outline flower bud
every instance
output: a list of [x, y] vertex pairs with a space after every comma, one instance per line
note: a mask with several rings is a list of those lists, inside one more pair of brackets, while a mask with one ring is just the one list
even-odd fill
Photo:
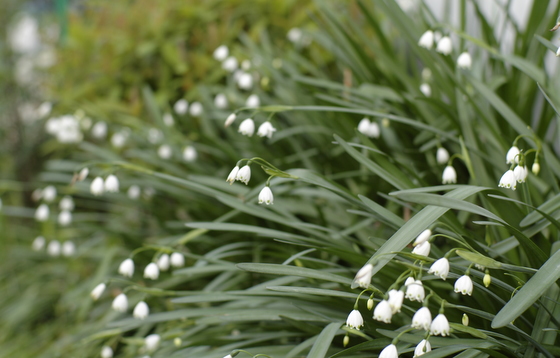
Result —
[[468, 326], [469, 324], [469, 318], [467, 314], [463, 314], [462, 319], [462, 323], [464, 326]]
[[532, 172], [534, 175], [538, 175], [540, 171], [540, 164], [537, 162], [535, 162], [532, 166]]
[[489, 287], [491, 283], [491, 277], [488, 270], [486, 270], [485, 275], [483, 279], [483, 284], [484, 282], [485, 287]]

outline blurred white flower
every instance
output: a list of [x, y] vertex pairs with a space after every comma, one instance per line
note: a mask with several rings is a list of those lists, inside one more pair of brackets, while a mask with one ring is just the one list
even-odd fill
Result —
[[159, 147], [157, 152], [159, 157], [163, 159], [170, 159], [172, 156], [172, 150], [171, 146], [167, 145], [168, 144], [164, 144]]
[[44, 237], [42, 236], [37, 236], [32, 243], [32, 249], [35, 251], [39, 251], [43, 249], [45, 245], [46, 241]]
[[432, 273], [437, 276], [438, 276], [444, 280], [446, 280], [450, 268], [448, 259], [444, 257], [443, 257], [434, 262], [428, 271], [428, 273]]
[[260, 137], [266, 137], [271, 138], [273, 134], [276, 130], [269, 121], [266, 121], [261, 124], [258, 129], [257, 134]]
[[119, 190], [119, 182], [118, 178], [115, 175], [112, 174], [108, 175], [104, 182], [104, 190], [107, 192], [118, 192]]
[[43, 222], [48, 220], [50, 211], [48, 206], [46, 205], [48, 204], [42, 204], [36, 209], [35, 214], [35, 219], [40, 222]]
[[152, 262], [147, 265], [144, 271], [144, 278], [148, 278], [153, 280], [157, 280], [159, 276], [159, 269], [157, 265], [157, 264]]
[[228, 127], [234, 122], [236, 118], [236, 114], [235, 113], [231, 113], [226, 119], [225, 124], [224, 122], [224, 127]]
[[472, 59], [469, 53], [468, 52], [464, 52], [458, 57], [457, 61], [457, 65], [459, 68], [466, 69], [471, 69], [472, 63]]
[[436, 155], [436, 159], [438, 164], [442, 165], [447, 163], [450, 157], [449, 152], [443, 147], [439, 147], [437, 150]]
[[259, 107], [260, 105], [260, 100], [257, 94], [253, 94], [249, 96], [246, 101], [246, 107], [253, 108]]
[[440, 39], [439, 40], [437, 44], [436, 51], [444, 55], [448, 55], [451, 54], [453, 48], [452, 47], [452, 40], [447, 36], [445, 36]]
[[214, 50], [213, 55], [214, 58], [219, 61], [222, 61], [226, 59], [229, 53], [229, 50], [227, 46], [226, 45], [222, 45], [220, 46]]
[[518, 183], [524, 183], [528, 175], [528, 170], [527, 166], [522, 166], [518, 165], [514, 168], [514, 172], [513, 170], [516, 179]]
[[367, 118], [363, 118], [359, 123], [357, 128], [359, 132], [369, 137], [374, 138], [378, 138], [380, 134], [380, 130], [379, 126], [376, 121], [371, 121]]
[[419, 357], [420, 356], [426, 353], [431, 351], [431, 346], [430, 342], [424, 339], [415, 347], [414, 354], [413, 358]]
[[188, 145], [190, 146], [185, 147], [183, 151], [183, 159], [187, 162], [192, 162], [196, 160], [198, 155], [196, 149], [192, 146]]
[[216, 108], [221, 109], [226, 109], [228, 106], [228, 101], [226, 95], [222, 93], [220, 93], [216, 95], [214, 99], [214, 104]]
[[391, 308], [393, 314], [395, 314], [401, 311], [401, 309], [405, 293], [402, 291], [393, 289], [388, 292], [389, 296], [388, 301]]
[[534, 162], [532, 166], [532, 169], [531, 170], [534, 175], [538, 175], [540, 171], [540, 164], [538, 162]]
[[443, 314], [438, 314], [434, 319], [431, 324], [430, 327], [430, 334], [435, 335], [448, 336], [450, 333], [450, 328], [449, 323], [445, 315]]
[[141, 192], [141, 190], [139, 186], [137, 185], [133, 185], [131, 186], [130, 186], [127, 192], [127, 195], [130, 199], [135, 200], [139, 199]]
[[250, 179], [251, 175], [251, 170], [249, 166], [247, 164], [237, 171], [236, 180], [240, 181], [247, 185]]
[[48, 130], [55, 132], [50, 134], [54, 134], [57, 139], [60, 143], [74, 143], [81, 142], [83, 138], [79, 124], [78, 120], [72, 115], [64, 115], [64, 116], [49, 119]]
[[421, 307], [423, 308], [418, 309], [414, 315], [412, 319], [412, 324], [410, 325], [414, 328], [419, 329], [429, 330], [432, 320], [432, 316], [430, 310], [426, 307]]
[[201, 103], [199, 102], [193, 102], [190, 106], [189, 112], [191, 116], [195, 117], [199, 117], [203, 112], [203, 107]]
[[421, 302], [424, 300], [425, 296], [425, 290], [423, 284], [421, 280], [416, 280], [412, 283], [410, 283], [405, 287], [407, 287], [406, 291], [405, 296], [408, 300]]
[[82, 181], [87, 177], [89, 173], [89, 169], [87, 167], [83, 167], [78, 174], [77, 179], [77, 181]]
[[457, 182], [457, 174], [453, 166], [448, 165], [445, 168], [442, 175], [442, 183], [445, 184], [453, 184]]
[[185, 263], [184, 255], [181, 253], [177, 252], [173, 252], [170, 257], [170, 262], [173, 267], [183, 267]]
[[148, 141], [153, 144], [156, 144], [160, 142], [163, 138], [164, 137], [162, 131], [156, 128], [150, 128], [148, 131]]
[[173, 125], [174, 123], [174, 119], [171, 113], [165, 113], [163, 116], [163, 123], [167, 126], [169, 127]]
[[373, 315], [373, 319], [386, 323], [391, 323], [392, 315], [393, 315], [391, 306], [387, 300], [383, 300], [375, 307]]
[[94, 301], [100, 299], [98, 298], [102, 295], [106, 288], [106, 284], [104, 283], [100, 283], [91, 291], [90, 295]]
[[71, 224], [72, 220], [72, 215], [70, 211], [64, 210], [60, 212], [58, 216], [58, 224], [62, 226], [67, 226]]
[[175, 112], [180, 115], [183, 115], [187, 113], [188, 107], [189, 104], [188, 104], [187, 100], [183, 99], [179, 99], [174, 105], [173, 107]]
[[159, 257], [157, 261], [157, 265], [160, 271], [166, 271], [169, 269], [170, 265], [170, 259], [169, 255], [164, 253]]
[[65, 241], [62, 245], [62, 254], [67, 257], [70, 257], [74, 255], [76, 250], [75, 244], [72, 241], [68, 240], [69, 241]]
[[238, 67], [238, 62], [236, 58], [232, 56], [228, 57], [222, 62], [222, 68], [227, 71], [230, 72], [234, 72]]
[[423, 242], [414, 247], [414, 248], [412, 251], [413, 254], [416, 254], [422, 256], [428, 256], [430, 252], [431, 246], [430, 242], [428, 241], [424, 241], [426, 242]]
[[250, 90], [253, 86], [253, 78], [251, 74], [245, 72], [241, 72], [243, 73], [240, 73], [237, 79], [237, 85], [242, 89], [246, 90]]
[[103, 121], [99, 121], [95, 123], [91, 129], [91, 133], [94, 138], [99, 139], [103, 139], [107, 136], [108, 128], [107, 123]]
[[431, 93], [431, 88], [429, 84], [426, 83], [422, 83], [419, 89], [426, 97], [430, 97], [432, 92]]
[[20, 15], [16, 23], [11, 26], [8, 31], [8, 40], [13, 51], [22, 54], [27, 54], [35, 52], [39, 49], [41, 43], [39, 31], [39, 26], [37, 21], [33, 16], [24, 13]]
[[413, 243], [413, 246], [416, 246], [424, 242], [428, 241], [431, 236], [432, 236], [432, 232], [430, 229], [426, 229], [419, 234]]
[[133, 317], [139, 319], [143, 320], [144, 319], [149, 315], [149, 306], [143, 301], [139, 301], [141, 302], [138, 302], [133, 311]]
[[150, 334], [152, 335], [148, 335], [145, 339], [145, 346], [147, 351], [155, 351], [158, 347], [161, 339], [159, 335], [157, 334]]
[[356, 285], [363, 288], [368, 288], [370, 284], [373, 273], [373, 265], [369, 264], [366, 264], [358, 271], [354, 279], [354, 282], [352, 286]]
[[122, 131], [114, 133], [111, 137], [111, 143], [113, 147], [118, 148], [122, 148], [125, 144], [128, 137], [127, 133], [123, 131]]
[[288, 40], [293, 43], [295, 44], [299, 43], [302, 38], [303, 34], [302, 30], [298, 28], [292, 28], [288, 31], [287, 36]]
[[258, 199], [258, 203], [261, 204], [266, 203], [264, 204], [269, 205], [273, 204], [273, 194], [269, 186], [265, 186], [261, 191], [259, 194]]
[[101, 352], [101, 358], [112, 358], [113, 356], [113, 350], [111, 347], [107, 346], [103, 346]]
[[74, 202], [71, 196], [66, 195], [60, 200], [59, 205], [60, 210], [73, 211], [75, 206], [74, 203]]
[[228, 176], [226, 180], [226, 182], [229, 182], [231, 186], [232, 183], [233, 184], [234, 181], [237, 180], [237, 175], [240, 169], [239, 166], [235, 166], [237, 167], [234, 167]]
[[95, 177], [91, 183], [90, 187], [90, 191], [93, 195], [98, 196], [104, 193], [104, 182], [102, 178], [100, 177]]
[[47, 101], [42, 103], [39, 106], [36, 111], [39, 118], [43, 118], [47, 116], [51, 113], [52, 107], [52, 103]]
[[378, 357], [379, 358], [398, 358], [398, 352], [396, 347], [394, 344], [390, 344], [381, 351]]
[[473, 287], [473, 283], [471, 278], [467, 275], [463, 275], [456, 281], [454, 287], [454, 291], [457, 293], [461, 293], [464, 295], [472, 295]]
[[244, 135], [251, 137], [253, 134], [255, 129], [255, 125], [253, 120], [251, 118], [247, 118], [242, 122], [241, 123], [239, 127], [238, 132]]
[[51, 185], [50, 185], [46, 187], [45, 187], [42, 192], [42, 197], [45, 202], [50, 202], [54, 201], [57, 195], [57, 191], [55, 187]]
[[431, 49], [433, 47], [434, 43], [434, 32], [430, 30], [427, 30], [420, 38], [418, 42], [419, 46], [427, 49]]
[[516, 190], [517, 179], [513, 171], [512, 170], [508, 170], [501, 178], [499, 183], [499, 187], [509, 188], [513, 190]]
[[61, 251], [61, 245], [59, 241], [57, 240], [51, 240], [47, 246], [47, 253], [51, 256], [56, 257], [60, 255]]
[[346, 326], [347, 326], [354, 329], [359, 330], [364, 324], [363, 318], [361, 314], [358, 310], [354, 309], [350, 313], [347, 318], [346, 322]]
[[128, 300], [127, 296], [123, 293], [122, 293], [115, 297], [115, 298], [112, 303], [112, 307], [114, 311], [121, 312], [126, 312], [128, 308]]
[[122, 262], [119, 266], [118, 272], [125, 277], [132, 277], [134, 272], [134, 263], [132, 259], [128, 258]]

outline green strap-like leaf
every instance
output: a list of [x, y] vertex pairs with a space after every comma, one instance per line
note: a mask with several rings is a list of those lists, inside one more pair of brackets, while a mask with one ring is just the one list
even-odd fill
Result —
[[343, 322], [333, 322], [326, 326], [320, 334], [315, 342], [312, 347], [311, 350], [307, 356], [307, 358], [321, 358], [325, 357], [331, 344], [333, 339], [340, 328]]

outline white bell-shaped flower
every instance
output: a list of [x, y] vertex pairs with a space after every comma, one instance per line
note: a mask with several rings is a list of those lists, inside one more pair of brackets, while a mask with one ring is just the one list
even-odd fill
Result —
[[438, 276], [444, 280], [446, 280], [447, 276], [449, 273], [450, 266], [447, 258], [443, 257], [434, 262], [428, 271], [428, 273], [432, 273], [437, 276]]
[[47, 204], [42, 204], [36, 209], [35, 214], [35, 220], [40, 221], [38, 222], [43, 222], [48, 220], [50, 212], [49, 208]]
[[68, 240], [69, 241], [65, 241], [62, 245], [62, 254], [67, 257], [70, 257], [74, 255], [76, 250], [76, 246], [75, 245], [72, 241]]
[[99, 121], [94, 124], [91, 129], [91, 133], [94, 138], [99, 139], [103, 139], [107, 136], [108, 128], [107, 123], [103, 122], [104, 121]]
[[43, 189], [42, 194], [43, 200], [46, 202], [51, 202], [56, 198], [57, 192], [56, 188], [54, 186], [50, 185]]
[[263, 204], [269, 205], [273, 204], [273, 194], [269, 186], [265, 186], [261, 191], [259, 194], [258, 199], [258, 203], [261, 204], [265, 203]]
[[350, 312], [346, 321], [346, 326], [347, 326], [354, 329], [359, 330], [364, 324], [363, 318], [361, 314], [358, 310], [355, 309]]
[[468, 52], [464, 52], [458, 57], [457, 62], [457, 66], [462, 69], [471, 69], [472, 63], [472, 59], [469, 53]]
[[402, 291], [393, 289], [388, 292], [389, 297], [388, 300], [390, 306], [393, 314], [395, 314], [401, 311], [401, 308], [403, 303], [404, 295], [405, 293]]
[[448, 165], [445, 168], [442, 175], [442, 183], [445, 184], [453, 184], [457, 182], [457, 174], [453, 166]]
[[158, 264], [151, 262], [153, 263], [148, 264], [145, 269], [144, 272], [144, 278], [148, 278], [153, 280], [157, 280], [159, 276], [159, 269], [157, 265]]
[[173, 153], [171, 146], [167, 144], [162, 144], [158, 149], [157, 153], [160, 158], [166, 160], [171, 158]]
[[108, 346], [103, 346], [101, 350], [101, 358], [112, 358], [114, 353], [112, 348]]
[[422, 93], [423, 94], [427, 97], [431, 97], [432, 91], [431, 92], [431, 87], [430, 85], [426, 83], [422, 83], [419, 88]]
[[464, 295], [468, 295], [470, 296], [472, 295], [473, 287], [473, 282], [471, 278], [467, 275], [463, 275], [455, 282], [454, 289], [455, 292], [459, 293], [459, 292]]
[[72, 220], [72, 215], [70, 211], [64, 210], [59, 213], [58, 218], [57, 220], [59, 225], [63, 226], [67, 226], [71, 224]]
[[141, 194], [141, 188], [137, 185], [131, 185], [127, 191], [127, 195], [129, 199], [135, 200], [139, 199]]
[[196, 149], [192, 146], [188, 145], [190, 146], [185, 147], [183, 151], [183, 159], [187, 162], [194, 162], [197, 158], [198, 154]]
[[442, 165], [447, 163], [450, 157], [449, 152], [443, 147], [439, 147], [437, 150], [436, 155], [436, 159], [438, 164]]
[[242, 89], [246, 90], [250, 90], [253, 86], [253, 77], [250, 73], [242, 72], [238, 75], [237, 81], [237, 85]]
[[418, 310], [417, 310], [412, 319], [412, 324], [410, 325], [414, 328], [419, 329], [429, 330], [432, 320], [432, 316], [430, 311], [427, 307], [423, 307]]
[[166, 271], [169, 269], [170, 265], [170, 259], [169, 255], [164, 253], [159, 257], [157, 261], [157, 265], [160, 271]]
[[228, 106], [228, 100], [226, 95], [222, 93], [220, 93], [216, 95], [214, 99], [214, 104], [216, 108], [221, 109], [226, 109]]
[[354, 279], [352, 286], [352, 288], [358, 287], [367, 288], [369, 287], [373, 273], [373, 265], [368, 263], [368, 264], [364, 265], [357, 273]]
[[251, 108], [256, 108], [260, 106], [260, 99], [257, 94], [253, 94], [249, 96], [246, 101], [246, 107]]
[[513, 170], [507, 170], [501, 178], [498, 186], [511, 189], [515, 191], [517, 183], [517, 179]]
[[513, 171], [515, 176], [518, 183], [524, 183], [528, 175], [528, 170], [527, 166], [525, 166], [517, 165], [514, 169]]
[[127, 296], [123, 293], [122, 293], [115, 297], [115, 298], [112, 303], [112, 307], [114, 311], [121, 312], [126, 312], [128, 308], [128, 300]]
[[435, 335], [448, 336], [450, 333], [450, 328], [449, 323], [445, 315], [443, 314], [438, 314], [434, 319], [431, 324], [430, 327], [430, 333], [431, 335]]
[[66, 195], [60, 200], [59, 205], [60, 210], [70, 211], [74, 210], [75, 207], [74, 202], [71, 196]]
[[98, 196], [104, 193], [104, 182], [102, 178], [100, 177], [96, 177], [91, 183], [90, 187], [90, 191], [93, 195]]
[[239, 127], [238, 132], [242, 134], [250, 137], [252, 136], [255, 130], [255, 126], [254, 121], [250, 118], [248, 118], [241, 122], [241, 123]]
[[42, 250], [45, 246], [46, 242], [45, 238], [42, 236], [37, 236], [32, 243], [32, 248], [34, 251], [38, 251]]
[[421, 256], [425, 256], [427, 257], [429, 255], [431, 247], [431, 245], [429, 241], [425, 241], [414, 247], [414, 248], [412, 251], [413, 254], [416, 254]]
[[415, 349], [413, 358], [415, 358], [420, 356], [426, 353], [431, 351], [431, 345], [428, 341], [424, 339], [417, 345]]
[[421, 280], [415, 280], [414, 283], [410, 283], [406, 288], [405, 298], [406, 298], [412, 301], [416, 301], [421, 302], [424, 300], [425, 296], [425, 290], [423, 284]]
[[145, 344], [146, 350], [150, 352], [154, 351], [158, 348], [161, 338], [158, 334], [152, 334], [145, 337]]
[[437, 44], [436, 51], [444, 55], [448, 55], [451, 54], [453, 48], [452, 47], [452, 41], [450, 37], [446, 36], [444, 36], [439, 40]]
[[225, 124], [224, 122], [224, 127], [228, 127], [234, 122], [236, 118], [236, 114], [235, 113], [231, 113], [226, 119]]
[[393, 315], [391, 306], [387, 300], [383, 300], [375, 307], [373, 315], [373, 319], [386, 323], [391, 323], [392, 315]]
[[431, 49], [433, 47], [434, 43], [434, 32], [430, 30], [427, 30], [420, 38], [418, 42], [419, 46], [427, 49]]
[[184, 99], [180, 99], [174, 104], [173, 108], [176, 113], [180, 115], [183, 115], [187, 113], [188, 107], [189, 105], [187, 100]]
[[381, 351], [378, 357], [379, 358], [398, 358], [398, 351], [395, 345], [394, 344], [390, 344]]
[[228, 176], [226, 180], [226, 182], [229, 182], [231, 186], [231, 184], [237, 179], [237, 175], [240, 169], [239, 166], [235, 166], [237, 167], [234, 167]]
[[125, 277], [132, 277], [134, 273], [134, 270], [135, 266], [133, 260], [129, 258], [126, 258], [119, 266], [118, 272]]
[[260, 137], [266, 137], [271, 138], [273, 134], [276, 130], [269, 121], [266, 121], [261, 124], [258, 129], [257, 134]]
[[190, 105], [189, 114], [194, 117], [199, 117], [203, 112], [204, 111], [203, 106], [200, 102], [196, 101], [198, 102], [194, 102]]
[[77, 179], [77, 181], [82, 181], [86, 179], [89, 173], [89, 169], [87, 167], [83, 167], [78, 174]]
[[118, 192], [119, 190], [119, 182], [118, 178], [115, 175], [111, 174], [105, 179], [104, 186], [104, 190], [107, 192]]
[[222, 45], [220, 46], [214, 50], [213, 55], [214, 59], [221, 61], [225, 60], [229, 54], [229, 50], [227, 46], [226, 45]]
[[100, 283], [91, 291], [90, 295], [91, 297], [94, 301], [100, 299], [98, 298], [102, 295], [106, 288], [106, 284], [104, 283]]
[[236, 180], [240, 181], [247, 185], [250, 179], [251, 175], [251, 171], [249, 165], [245, 165], [238, 171], [236, 176]]
[[133, 317], [139, 319], [143, 320], [144, 319], [149, 315], [149, 306], [143, 301], [139, 301], [141, 302], [138, 302], [133, 311]]
[[516, 146], [512, 146], [508, 151], [506, 154], [506, 164], [512, 164], [516, 163], [516, 165], [519, 161], [519, 157], [520, 151], [518, 147]]
[[235, 57], [231, 56], [228, 56], [222, 63], [222, 68], [230, 73], [235, 71], [238, 67], [238, 61]]
[[50, 256], [54, 257], [58, 257], [60, 255], [61, 251], [61, 245], [59, 241], [57, 240], [51, 240], [47, 246], [47, 252]]
[[176, 267], [183, 267], [185, 263], [185, 259], [183, 254], [178, 252], [175, 252], [171, 254], [170, 259], [171, 266]]
[[429, 240], [432, 235], [432, 231], [430, 229], [426, 229], [419, 234], [413, 243], [413, 246], [416, 246], [425, 242]]

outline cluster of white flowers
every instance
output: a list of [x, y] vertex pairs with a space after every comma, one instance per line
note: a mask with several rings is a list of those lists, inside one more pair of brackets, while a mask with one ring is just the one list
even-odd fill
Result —
[[363, 118], [359, 123], [357, 128], [359, 132], [369, 137], [374, 138], [378, 138], [380, 135], [380, 128], [376, 121], [371, 121], [367, 118]]
[[106, 192], [119, 192], [119, 179], [113, 174], [109, 174], [104, 181], [100, 176], [93, 179], [90, 185], [90, 191], [93, 195], [98, 196]]
[[[519, 149], [516, 145], [513, 145], [506, 154], [506, 164], [511, 164], [510, 169], [503, 174], [499, 182], [499, 187], [510, 188], [508, 189], [516, 190], [517, 183], [524, 183], [528, 175], [529, 171], [525, 163], [525, 156]], [[540, 166], [537, 159], [532, 166], [532, 170], [533, 174], [538, 175], [540, 170]]]
[[45, 128], [47, 133], [55, 136], [57, 140], [61, 143], [80, 143], [83, 139], [83, 134], [82, 134], [79, 120], [73, 115], [66, 115], [58, 117], [53, 117], [46, 121]]
[[[249, 163], [244, 166], [240, 168], [238, 165], [232, 169], [226, 180], [231, 185], [236, 181], [240, 181], [247, 185], [251, 177], [251, 171]], [[269, 205], [273, 204], [273, 194], [268, 184], [260, 191], [258, 198], [258, 204], [264, 204]]]

